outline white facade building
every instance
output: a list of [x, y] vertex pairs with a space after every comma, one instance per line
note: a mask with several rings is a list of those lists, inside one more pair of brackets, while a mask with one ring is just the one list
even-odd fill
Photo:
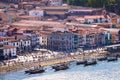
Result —
[[29, 16], [35, 16], [39, 17], [44, 16], [44, 10], [30, 10], [29, 12]]
[[41, 48], [45, 48], [46, 49], [48, 45], [48, 37], [50, 33], [50, 32], [43, 31], [41, 32], [40, 33], [40, 38], [39, 43], [40, 41], [40, 46]]
[[17, 36], [17, 38], [15, 35], [16, 38], [9, 40], [9, 41], [8, 45], [15, 46], [17, 49], [17, 51], [27, 51], [31, 49], [31, 40], [26, 37]]
[[113, 43], [118, 43], [119, 41], [120, 34], [119, 36], [120, 29], [116, 29], [112, 28], [109, 29], [105, 28], [101, 28], [105, 31], [106, 31], [104, 34], [109, 37], [107, 39], [111, 41]]
[[41, 47], [46, 48], [47, 48], [47, 41], [48, 37], [46, 36], [41, 36], [40, 39], [40, 43]]
[[30, 31], [31, 32], [27, 31], [22, 34], [27, 37], [31, 40], [31, 47], [34, 48], [39, 46], [40, 44], [40, 36], [39, 35], [35, 33]]
[[96, 23], [109, 22], [111, 21], [110, 17], [108, 17], [106, 18], [105, 16], [101, 15], [96, 15], [92, 16], [86, 16], [84, 17], [85, 21], [85, 22], [90, 23]]
[[117, 18], [117, 23], [120, 23], [120, 18]]
[[5, 45], [3, 45], [3, 54], [4, 56], [13, 57], [17, 55], [16, 51], [17, 53], [17, 51], [15, 46]]
[[49, 5], [52, 6], [62, 6], [63, 1], [61, 0], [49, 0]]
[[0, 43], [3, 44], [8, 44], [8, 38], [6, 37], [2, 37], [1, 35], [0, 39]]

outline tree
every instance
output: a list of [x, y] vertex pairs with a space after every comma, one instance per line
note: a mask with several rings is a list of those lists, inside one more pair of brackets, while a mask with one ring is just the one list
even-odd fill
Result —
[[102, 7], [106, 5], [108, 5], [116, 3], [120, 3], [120, 0], [67, 0], [67, 3], [71, 5], [83, 6], [96, 7]]

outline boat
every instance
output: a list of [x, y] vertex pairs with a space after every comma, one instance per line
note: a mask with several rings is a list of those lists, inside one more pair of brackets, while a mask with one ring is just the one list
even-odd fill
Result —
[[51, 67], [53, 68], [51, 69], [54, 69], [58, 66], [60, 65], [55, 65]]
[[116, 57], [119, 58], [120, 58], [120, 54], [117, 54]]
[[38, 73], [42, 73], [46, 71], [42, 68], [44, 67], [40, 67], [38, 68], [30, 69], [25, 71], [25, 73], [34, 74]]
[[99, 61], [103, 61], [107, 60], [107, 57], [105, 56], [101, 56], [96, 59]]
[[55, 71], [64, 70], [68, 69], [69, 67], [67, 64], [63, 63], [63, 64], [52, 66], [53, 69], [55, 69]]
[[46, 71], [42, 69], [41, 69], [37, 69], [29, 71], [29, 75], [30, 74], [42, 73]]
[[76, 65], [79, 65], [84, 64], [88, 61], [84, 60], [78, 60], [76, 63]]
[[96, 59], [88, 59], [84, 65], [85, 66], [94, 65], [98, 64], [97, 63]]
[[115, 61], [119, 60], [117, 59], [119, 58], [112, 56], [114, 57], [109, 57], [107, 58], [108, 62]]
[[113, 61], [117, 61], [118, 60], [118, 56], [114, 54], [109, 54], [107, 57], [107, 61], [109, 62]]
[[28, 73], [32, 70], [30, 69], [28, 70], [26, 70], [25, 73]]

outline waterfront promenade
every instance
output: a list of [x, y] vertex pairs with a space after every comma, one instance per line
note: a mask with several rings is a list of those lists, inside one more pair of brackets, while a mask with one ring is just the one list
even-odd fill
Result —
[[[1, 66], [0, 67], [0, 72], [6, 72], [19, 70], [27, 68], [29, 68], [41, 65], [42, 66], [47, 66], [60, 63], [73, 61], [81, 59], [83, 59], [83, 57], [87, 59], [88, 58], [95, 58], [99, 56], [103, 56], [107, 54], [107, 52], [103, 51], [99, 51], [101, 52], [93, 52], [85, 53], [84, 57], [83, 54], [76, 54], [72, 55], [68, 54], [61, 54], [59, 53], [55, 55], [50, 54], [52, 55], [49, 55], [54, 57], [45, 58], [45, 56], [43, 57], [41, 57], [39, 53], [37, 54], [32, 55], [32, 54], [26, 57], [28, 58], [25, 60], [25, 56], [23, 60], [22, 60], [19, 58], [11, 60], [4, 62], [5, 64]], [[33, 59], [29, 58], [32, 56]]]

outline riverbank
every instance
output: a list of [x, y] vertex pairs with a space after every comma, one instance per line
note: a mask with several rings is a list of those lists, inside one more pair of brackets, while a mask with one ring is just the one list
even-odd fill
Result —
[[[12, 72], [6, 75], [5, 77], [14, 77], [9, 79], [5, 78], [5, 80], [14, 80], [12, 79], [17, 80], [120, 80], [120, 75], [119, 77], [120, 72], [119, 67], [120, 67], [119, 63], [120, 65], [120, 59], [117, 61], [113, 62], [109, 62], [105, 61], [99, 62], [95, 65], [93, 66], [84, 67], [83, 65], [76, 65], [73, 63], [71, 64], [69, 69], [61, 71], [55, 72], [57, 71], [52, 70], [49, 68], [47, 69], [45, 73], [30, 75], [24, 74], [24, 71], [22, 71]], [[14, 75], [15, 73], [17, 76], [16, 78]]]
[[[69, 55], [62, 57], [55, 58], [51, 59], [48, 59], [41, 61], [28, 62], [22, 63], [18, 63], [14, 65], [12, 65], [0, 66], [0, 73], [8, 72], [13, 71], [21, 70], [27, 68], [29, 68], [41, 65], [42, 66], [47, 66], [60, 63], [74, 61], [75, 60], [82, 59], [83, 58], [83, 54], [79, 54], [75, 55]], [[103, 52], [101, 53], [89, 53], [84, 55], [84, 58], [94, 58], [99, 56], [103, 56], [107, 54], [107, 52]]]

